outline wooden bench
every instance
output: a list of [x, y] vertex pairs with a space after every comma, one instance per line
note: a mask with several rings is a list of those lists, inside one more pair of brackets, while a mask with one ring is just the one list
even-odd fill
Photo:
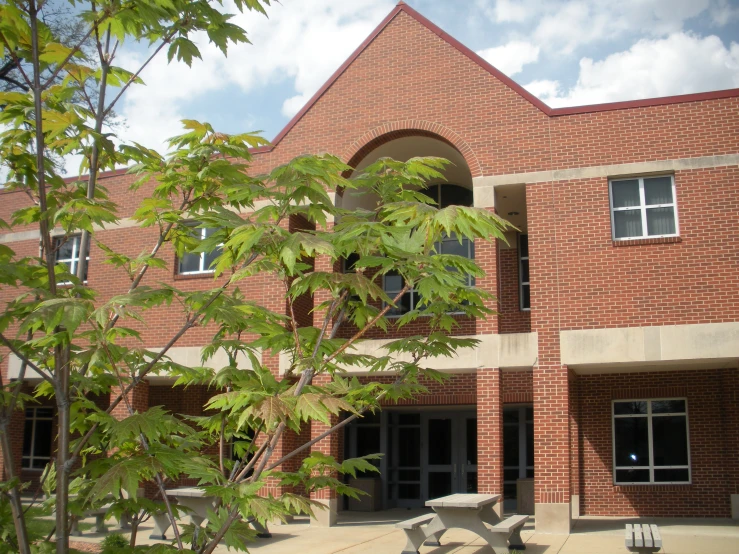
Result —
[[106, 514], [111, 505], [107, 504], [98, 508], [85, 511], [82, 518], [71, 516], [70, 536], [82, 536], [82, 533], [79, 528], [79, 520], [95, 516], [95, 529], [97, 533], [106, 533], [107, 529], [105, 525]]
[[626, 524], [625, 531], [625, 544], [627, 549], [637, 550], [648, 550], [656, 552], [662, 548], [662, 539], [657, 525], [651, 524]]

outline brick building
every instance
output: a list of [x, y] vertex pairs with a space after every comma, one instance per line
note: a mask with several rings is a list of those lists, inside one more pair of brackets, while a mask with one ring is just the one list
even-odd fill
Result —
[[[504, 492], [509, 509], [516, 509], [516, 490], [533, 477], [537, 529], [546, 532], [567, 532], [577, 515], [703, 516], [739, 518], [739, 144], [739, 89], [655, 99], [552, 110], [412, 9], [401, 2], [272, 143], [255, 154], [254, 171], [267, 170], [304, 152], [331, 152], [358, 169], [381, 156], [439, 155], [454, 161], [438, 191], [452, 202], [492, 209], [519, 227], [506, 243], [465, 245], [488, 275], [475, 284], [498, 295], [497, 315], [486, 320], [461, 320], [460, 332], [480, 339], [480, 345], [436, 366], [454, 375], [446, 386], [429, 385], [429, 394], [365, 420], [318, 446], [339, 456], [384, 451], [380, 500], [384, 507], [420, 506], [425, 499], [456, 491]], [[17, 440], [25, 442], [18, 463], [25, 479], [34, 479], [51, 454], [52, 411], [40, 406], [18, 414]], [[154, 378], [135, 392], [138, 406], [162, 405], [176, 412], [197, 414], [211, 392], [196, 387], [179, 394], [165, 378]], [[171, 252], [172, 266], [150, 276], [191, 290], [210, 285], [206, 260], [196, 257], [178, 265]], [[97, 235], [112, 247], [137, 255], [153, 238], [125, 221], [118, 227]], [[111, 275], [99, 252], [91, 252], [88, 281], [104, 294], [122, 289], [126, 276]], [[137, 202], [126, 191], [133, 177], [114, 171], [101, 180], [127, 217]], [[192, 329], [172, 354], [177, 360], [196, 362], [209, 334], [206, 329]], [[173, 326], [164, 307], [154, 312], [143, 335], [147, 347], [156, 348]], [[20, 254], [35, 255], [39, 242], [33, 230], [16, 229], [0, 238]], [[282, 301], [275, 283], [255, 278], [249, 296], [277, 308]], [[27, 200], [20, 193], [0, 193], [2, 218]], [[58, 258], [73, 263], [77, 254], [72, 240]], [[316, 424], [293, 442], [319, 435], [323, 427]], [[18, 364], [11, 356], [2, 369], [12, 379]], [[344, 207], [358, 206], [361, 201], [348, 195], [339, 199]], [[375, 333], [364, 347], [377, 348], [384, 338]], [[263, 360], [279, 374], [279, 358]], [[339, 503], [325, 494], [333, 513]]]

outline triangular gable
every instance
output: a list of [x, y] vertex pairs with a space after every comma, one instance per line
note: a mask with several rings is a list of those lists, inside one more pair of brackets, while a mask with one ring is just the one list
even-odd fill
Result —
[[252, 153], [270, 152], [292, 129], [334, 83], [400, 12], [404, 12], [512, 90], [543, 113], [551, 117], [605, 111], [699, 101], [739, 96], [739, 89], [732, 89], [700, 93], [678, 95], [666, 97], [596, 104], [592, 105], [558, 108], [551, 108], [546, 104], [502, 72], [401, 0], [364, 41], [288, 123], [268, 146], [252, 149]]

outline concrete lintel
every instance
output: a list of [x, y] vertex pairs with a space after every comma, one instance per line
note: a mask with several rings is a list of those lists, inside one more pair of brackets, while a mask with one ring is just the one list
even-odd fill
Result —
[[571, 516], [571, 503], [535, 503], [535, 532], [546, 534], [569, 534], [571, 530], [572, 517]]
[[[538, 356], [538, 333], [519, 333], [499, 335], [495, 334], [468, 336], [459, 338], [474, 338], [480, 341], [475, 347], [460, 349], [454, 357], [442, 357], [432, 358], [424, 362], [425, 367], [447, 373], [469, 373], [474, 372], [479, 368], [499, 367], [504, 368], [532, 368]], [[358, 342], [352, 350], [352, 354], [360, 354], [378, 356], [388, 355], [385, 345], [395, 339], [372, 339]], [[286, 353], [281, 353], [280, 358], [280, 374], [285, 374], [292, 362], [291, 357]], [[345, 372], [357, 375], [367, 375], [367, 371], [361, 368], [353, 367], [344, 367]], [[409, 361], [411, 356], [399, 356], [398, 360]]]
[[310, 524], [317, 527], [330, 527], [335, 526], [337, 522], [338, 506], [338, 499], [334, 498], [330, 499], [316, 499], [315, 502], [324, 506], [324, 508], [314, 507], [313, 509], [314, 517], [311, 517]]
[[561, 331], [560, 336], [562, 363], [572, 367], [587, 369], [615, 364], [634, 365], [642, 364], [659, 366], [662, 362], [674, 362], [686, 366], [698, 367], [704, 363], [713, 367], [735, 367], [739, 358], [739, 322], [714, 323], [662, 326]]
[[739, 153], [723, 155], [629, 163], [594, 166], [570, 169], [541, 171], [500, 175], [473, 177], [473, 186], [475, 190], [475, 207], [494, 207], [494, 188], [501, 185], [522, 184], [579, 179], [606, 177], [617, 177], [621, 176], [690, 170], [739, 165]]

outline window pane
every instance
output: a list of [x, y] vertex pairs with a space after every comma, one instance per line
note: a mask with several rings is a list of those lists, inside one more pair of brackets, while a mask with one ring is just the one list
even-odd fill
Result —
[[477, 493], [477, 472], [469, 471], [467, 475], [466, 493], [471, 494]]
[[398, 499], [418, 499], [420, 496], [420, 484], [398, 484]]
[[655, 469], [654, 473], [655, 475], [655, 482], [689, 482], [689, 469]]
[[646, 210], [648, 235], [667, 235], [676, 233], [674, 208], [670, 207], [664, 207], [660, 208], [650, 208]]
[[456, 238], [450, 238], [441, 242], [440, 249], [441, 254], [457, 255], [465, 258], [469, 258], [469, 240], [465, 239], [464, 238], [461, 244]]
[[470, 419], [466, 419], [466, 462], [470, 465], [477, 465], [477, 419], [468, 418]]
[[53, 416], [53, 408], [36, 408], [36, 417], [39, 418], [52, 418]]
[[57, 248], [56, 257], [57, 260], [73, 259], [72, 258], [74, 250], [74, 245], [79, 239], [79, 237], [64, 237], [55, 240], [55, 248]]
[[356, 426], [357, 448], [357, 456], [359, 457], [371, 454], [375, 454], [379, 453], [381, 449], [380, 444], [380, 427], [360, 426]]
[[639, 210], [626, 210], [622, 211], [617, 211], [613, 212], [614, 222], [615, 238], [641, 237], [643, 234], [642, 230], [641, 211]]
[[398, 424], [403, 425], [420, 425], [420, 414], [398, 413]]
[[526, 424], [526, 441], [527, 445], [526, 458], [526, 466], [534, 466], [534, 424], [530, 422]]
[[394, 274], [387, 274], [385, 277], [385, 290], [389, 292], [393, 291], [397, 292], [401, 290], [404, 284], [403, 279], [400, 275]]
[[30, 456], [31, 454], [32, 435], [33, 429], [33, 420], [26, 420], [25, 422], [23, 440], [23, 445], [22, 456]]
[[222, 247], [218, 247], [209, 253], [205, 253], [205, 257], [203, 269], [206, 270], [213, 270], [214, 268], [213, 263], [217, 257], [221, 255], [222, 251]]
[[399, 450], [398, 457], [398, 465], [401, 467], [416, 467], [420, 466], [420, 428], [404, 428], [402, 427], [398, 429], [398, 446]]
[[443, 208], [450, 205], [469, 206], [473, 206], [473, 194], [472, 190], [456, 185], [447, 184], [440, 187], [441, 197], [440, 207]]
[[421, 472], [419, 469], [413, 470], [407, 469], [409, 470], [398, 470], [398, 481], [421, 481]]
[[428, 463], [434, 465], [446, 465], [452, 463], [452, 419], [430, 419], [428, 431], [429, 451], [429, 456]]
[[671, 177], [659, 177], [655, 178], [644, 178], [645, 198], [646, 205], [662, 204], [673, 203], [672, 187], [672, 181]]
[[652, 418], [654, 466], [688, 465], [687, 426], [685, 416], [661, 416]]
[[519, 426], [504, 426], [503, 430], [504, 436], [504, 443], [503, 447], [504, 451], [504, 466], [518, 466], [519, 462]]
[[683, 413], [686, 411], [685, 404], [685, 400], [656, 400], [652, 402], [652, 413], [656, 414], [661, 413]]
[[429, 499], [437, 498], [449, 495], [452, 491], [452, 472], [428, 472], [428, 489]]
[[625, 180], [612, 182], [613, 207], [616, 208], [639, 206], [640, 204], [639, 184], [638, 180]]
[[529, 267], [529, 260], [522, 260], [521, 263], [521, 281], [525, 283], [529, 282], [530, 280]]
[[628, 402], [614, 402], [614, 414], [619, 415], [647, 414], [647, 401], [633, 401]]
[[503, 409], [503, 423], [518, 423], [519, 419], [519, 410], [516, 408], [509, 409]]
[[525, 258], [529, 257], [528, 240], [528, 235], [523, 234], [519, 236], [519, 244], [520, 256]]
[[50, 457], [52, 442], [52, 421], [48, 420], [37, 420], [34, 441], [34, 457], [43, 457], [47, 458]]
[[649, 474], [649, 470], [644, 470], [640, 469], [638, 470], [616, 470], [616, 482], [620, 483], [641, 482], [650, 482]]
[[530, 292], [530, 285], [523, 285], [521, 290], [522, 296], [522, 309], [530, 309], [531, 305]]
[[179, 266], [179, 273], [183, 273], [196, 272], [200, 270], [201, 255], [199, 254], [186, 254], [180, 259]]
[[636, 418], [619, 418], [615, 419], [615, 446], [616, 466], [649, 466], [648, 431], [648, 418]]

